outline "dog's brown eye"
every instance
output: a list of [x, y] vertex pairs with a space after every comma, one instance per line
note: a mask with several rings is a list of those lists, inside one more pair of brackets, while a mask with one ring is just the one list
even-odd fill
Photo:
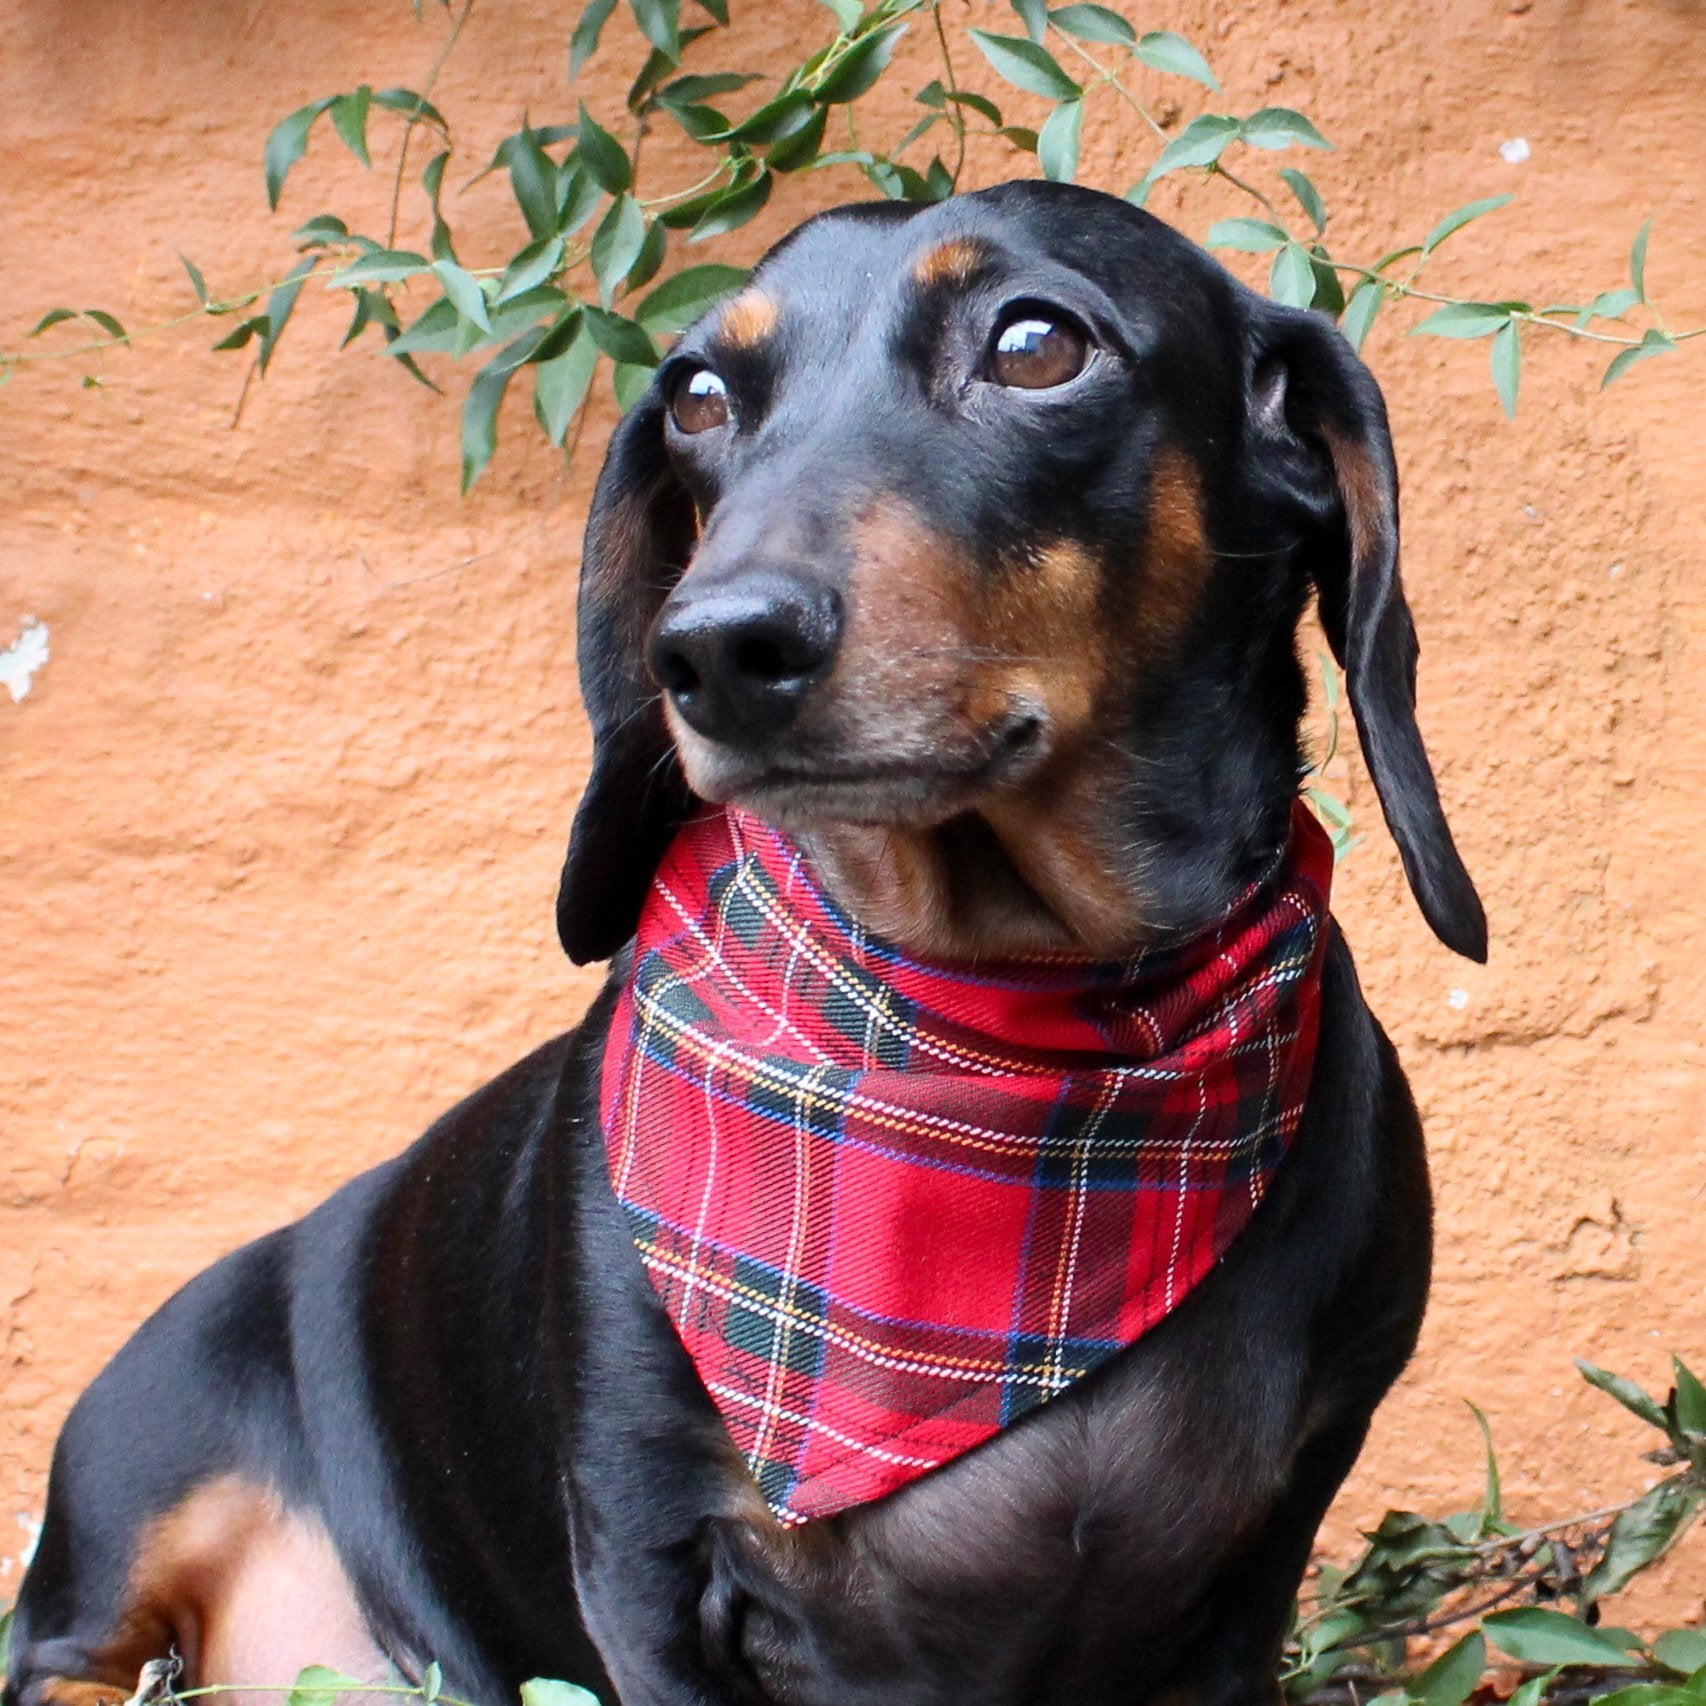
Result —
[[672, 417], [677, 428], [685, 434], [696, 434], [727, 424], [730, 416], [726, 387], [723, 381], [708, 369], [700, 368], [692, 372], [675, 389], [670, 405]]
[[1013, 318], [997, 332], [991, 351], [991, 373], [996, 382], [1006, 386], [1036, 389], [1053, 387], [1067, 382], [1083, 370], [1088, 354], [1088, 343], [1083, 333], [1069, 323], [1032, 313]]

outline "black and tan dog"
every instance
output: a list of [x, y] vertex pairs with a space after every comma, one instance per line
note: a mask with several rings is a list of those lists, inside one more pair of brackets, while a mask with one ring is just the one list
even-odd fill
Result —
[[617, 433], [596, 492], [585, 557], [579, 650], [597, 754], [564, 874], [559, 927], [577, 961], [614, 956], [611, 984], [582, 1025], [470, 1097], [405, 1154], [196, 1279], [141, 1328], [75, 1408], [57, 1451], [41, 1545], [22, 1589], [7, 1706], [88, 1706], [126, 1696], [144, 1662], [177, 1651], [194, 1682], [279, 1683], [313, 1660], [378, 1679], [440, 1663], [449, 1691], [497, 1706], [528, 1676], [567, 1677], [627, 1706], [1063, 1706], [1271, 1700], [1281, 1632], [1319, 1520], [1416, 1338], [1428, 1280], [1430, 1200], [1420, 1132], [1407, 1087], [1335, 931], [1327, 951], [1314, 1082], [1293, 1152], [1247, 1231], [1184, 1303], [1125, 1353], [980, 1448], [885, 1499], [785, 1530], [761, 1502], [644, 1275], [606, 1177], [596, 1073], [637, 912], [660, 854], [694, 800], [733, 801], [792, 830], [848, 910], [921, 954], [963, 958], [1064, 947], [1106, 957], [1190, 936], [1272, 862], [1298, 790], [1304, 688], [1294, 633], [1312, 590], [1347, 677], [1368, 764], [1422, 911], [1451, 948], [1484, 957], [1484, 918], [1448, 833], [1414, 717], [1415, 637], [1399, 583], [1396, 472], [1378, 388], [1328, 321], [1260, 299], [1164, 224], [1108, 196], [1032, 182], [920, 207], [861, 206], [815, 218], [769, 255], [744, 294], [682, 338]]

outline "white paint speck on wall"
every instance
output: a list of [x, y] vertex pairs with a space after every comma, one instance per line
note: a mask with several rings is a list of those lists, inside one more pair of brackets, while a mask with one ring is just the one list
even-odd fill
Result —
[[1506, 141], [1500, 145], [1499, 152], [1505, 163], [1513, 165], [1521, 164], [1531, 157], [1531, 146], [1525, 137], [1518, 136]]
[[25, 619], [20, 637], [14, 644], [0, 651], [0, 681], [8, 690], [14, 703], [19, 702], [30, 692], [34, 676], [50, 659], [49, 632], [46, 624], [32, 617]]

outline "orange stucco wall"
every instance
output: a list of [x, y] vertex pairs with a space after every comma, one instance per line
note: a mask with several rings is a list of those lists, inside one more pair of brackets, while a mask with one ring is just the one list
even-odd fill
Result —
[[[567, 471], [513, 411], [498, 465], [468, 503], [455, 496], [455, 412], [367, 354], [330, 357], [344, 307], [311, 289], [273, 374], [243, 400], [243, 362], [207, 354], [203, 327], [83, 367], [32, 367], [0, 393], [0, 647], [33, 615], [48, 625], [52, 655], [21, 703], [0, 694], [0, 1592], [16, 1581], [55, 1431], [75, 1393], [147, 1310], [219, 1252], [304, 1210], [346, 1176], [403, 1146], [437, 1110], [576, 1017], [595, 980], [566, 966], [552, 935], [553, 880], [588, 752], [572, 670], [573, 590], [586, 495], [611, 410], [602, 403]], [[1516, 424], [1497, 413], [1484, 348], [1406, 339], [1383, 323], [1369, 349], [1390, 398], [1406, 485], [1407, 574], [1424, 642], [1422, 712], [1456, 826], [1493, 918], [1487, 969], [1456, 962], [1425, 933], [1353, 759], [1337, 767], [1368, 834], [1342, 870], [1338, 905], [1373, 1000], [1401, 1047], [1429, 1123], [1440, 1205], [1438, 1278], [1424, 1346], [1329, 1526], [1334, 1547], [1388, 1504], [1464, 1505], [1479, 1483], [1468, 1396], [1492, 1417], [1519, 1515], [1589, 1508], [1642, 1486], [1639, 1428], [1575, 1380], [1572, 1352], [1661, 1384], [1669, 1346], [1706, 1363], [1706, 1073], [1702, 1063], [1706, 644], [1706, 355], [1651, 362], [1599, 397], [1602, 357], [1559, 341], [1534, 351]], [[1516, 189], [1518, 205], [1455, 240], [1441, 283], [1555, 301], [1618, 281], [1634, 226], [1658, 212], [1649, 279], [1678, 324], [1706, 323], [1706, 135], [1698, 115], [1706, 16], [1693, 0], [1162, 0], [1131, 15], [1186, 30], [1210, 50], [1238, 109], [1279, 100], [1311, 111], [1341, 150], [1311, 159], [1345, 248], [1369, 255], [1471, 198]], [[376, 210], [385, 188], [321, 139], [269, 222], [258, 171], [264, 132], [289, 107], [358, 82], [417, 82], [443, 31], [400, 0], [0, 0], [0, 341], [12, 347], [46, 306], [97, 303], [145, 325], [188, 305], [179, 249], [226, 292], [280, 271], [290, 225], [328, 206]], [[567, 9], [540, 0], [484, 0], [439, 89], [474, 161], [520, 119], [560, 113]], [[823, 28], [818, 5], [736, 3], [747, 60], [761, 68]], [[1123, 189], [1150, 155], [1115, 105], [1097, 105], [1087, 131], [1085, 177]], [[732, 248], [746, 257], [806, 210], [859, 187], [825, 173], [794, 184]], [[1699, 1615], [1706, 1547], [1696, 1542], [1641, 1597], [1638, 1613]], [[502, 196], [473, 192], [470, 246], [516, 242]], [[1160, 201], [1198, 234], [1234, 201], [1202, 192]], [[887, 110], [930, 76], [918, 31]], [[596, 72], [590, 98], [613, 117], [618, 81]], [[1509, 165], [1498, 145], [1520, 135], [1532, 157]]]

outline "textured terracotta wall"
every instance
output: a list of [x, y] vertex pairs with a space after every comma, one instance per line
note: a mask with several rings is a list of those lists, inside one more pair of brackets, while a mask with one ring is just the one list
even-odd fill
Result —
[[[500, 461], [469, 503], [455, 496], [454, 410], [362, 354], [327, 360], [343, 306], [311, 291], [273, 376], [240, 400], [242, 363], [208, 356], [199, 330], [103, 360], [100, 389], [79, 390], [77, 368], [33, 368], [0, 393], [0, 647], [33, 615], [48, 624], [52, 656], [21, 703], [0, 699], [0, 1596], [17, 1577], [55, 1430], [73, 1396], [147, 1309], [211, 1257], [309, 1207], [341, 1179], [404, 1145], [437, 1110], [576, 1017], [594, 984], [562, 961], [551, 930], [554, 874], [588, 752], [572, 670], [572, 593], [586, 493], [611, 410], [601, 405], [580, 464], [566, 472], [515, 417]], [[1428, 1119], [1440, 1201], [1438, 1277], [1424, 1347], [1330, 1526], [1335, 1546], [1389, 1503], [1469, 1503], [1478, 1479], [1467, 1395], [1490, 1412], [1520, 1514], [1583, 1509], [1643, 1485], [1637, 1427], [1575, 1381], [1572, 1352], [1661, 1383], [1667, 1346], [1706, 1362], [1706, 1075], [1702, 1063], [1706, 651], [1704, 355], [1651, 363], [1599, 398], [1598, 363], [1574, 347], [1536, 350], [1514, 426], [1496, 412], [1484, 350], [1402, 338], [1383, 325], [1369, 351], [1390, 395], [1406, 486], [1407, 573], [1424, 641], [1423, 716], [1456, 825], [1493, 917], [1492, 964], [1456, 963], [1424, 932], [1354, 762], [1341, 779], [1369, 834], [1341, 872], [1339, 907], [1374, 1002], [1400, 1044]], [[1458, 239], [1441, 280], [1556, 299], [1617, 278], [1635, 224], [1659, 211], [1649, 277], [1679, 323], [1706, 323], [1706, 148], [1698, 97], [1706, 16], [1693, 0], [1161, 0], [1133, 16], [1186, 29], [1210, 49], [1238, 107], [1275, 99], [1307, 108], [1342, 147], [1308, 162], [1363, 252], [1473, 197], [1517, 189], [1518, 205]], [[265, 278], [294, 222], [329, 205], [376, 208], [384, 189], [321, 141], [269, 223], [257, 169], [265, 129], [290, 106], [340, 87], [420, 79], [438, 40], [402, 0], [0, 0], [0, 339], [11, 345], [48, 304], [98, 302], [143, 325], [186, 305], [180, 248], [224, 291]], [[442, 86], [476, 157], [520, 118], [558, 115], [568, 8], [538, 0], [486, 0]], [[819, 6], [736, 4], [755, 65], [823, 28]], [[1147, 155], [1111, 105], [1089, 124], [1085, 176], [1123, 189]], [[1706, 1547], [1695, 1543], [1641, 1601], [1653, 1613], [1698, 1614]], [[792, 186], [740, 245], [751, 253], [814, 203], [855, 191], [826, 173]], [[1184, 214], [1194, 232], [1234, 206], [1196, 195]], [[1533, 154], [1513, 167], [1498, 146], [1520, 134]]]

